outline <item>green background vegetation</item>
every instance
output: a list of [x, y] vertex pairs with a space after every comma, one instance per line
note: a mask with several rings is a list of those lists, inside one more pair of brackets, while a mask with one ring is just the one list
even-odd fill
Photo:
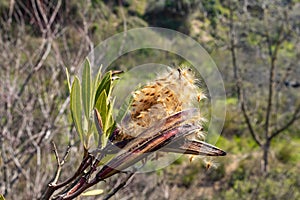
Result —
[[[105, 1], [96, 0], [44, 1], [16, 1], [2, 0], [0, 4], [0, 141], [0, 192], [8, 199], [34, 199], [41, 194], [45, 185], [52, 179], [56, 165], [56, 159], [52, 152], [51, 139], [55, 142], [61, 157], [68, 145], [72, 146], [69, 157], [63, 168], [62, 179], [66, 179], [75, 170], [81, 159], [83, 150], [69, 111], [69, 91], [65, 73], [65, 67], [70, 72], [70, 76], [76, 75], [85, 57], [98, 43], [115, 34], [137, 27], [157, 26], [176, 30], [188, 35], [200, 43], [209, 53], [218, 66], [225, 83], [227, 99], [227, 114], [223, 132], [216, 145], [228, 152], [227, 156], [216, 160], [218, 168], [207, 169], [199, 158], [190, 163], [188, 158], [182, 157], [170, 166], [155, 173], [139, 174], [134, 177], [130, 184], [116, 194], [113, 198], [146, 199], [300, 199], [300, 113], [294, 112], [299, 108], [300, 80], [300, 1], [296, 0], [251, 1], [193, 0], [185, 0], [173, 1], [169, 0], [147, 1], [143, 0]], [[182, 59], [172, 54], [152, 50], [145, 49], [124, 55], [109, 67], [123, 70], [139, 64], [160, 61], [161, 64], [171, 65], [181, 63]], [[251, 134], [241, 109], [243, 102], [255, 133], [262, 143], [269, 140], [264, 136], [278, 130], [295, 117], [293, 123], [269, 141], [267, 170], [264, 170], [264, 145], [259, 146]], [[266, 113], [269, 103], [269, 83], [273, 88], [271, 112], [269, 116], [269, 129], [266, 133]], [[123, 175], [96, 186], [109, 192]], [[270, 82], [270, 73], [274, 65], [274, 76]], [[233, 51], [236, 55], [233, 63]], [[237, 84], [243, 83], [238, 89]]]

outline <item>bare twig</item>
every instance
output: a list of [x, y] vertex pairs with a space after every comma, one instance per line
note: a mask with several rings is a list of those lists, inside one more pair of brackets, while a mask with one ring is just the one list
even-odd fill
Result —
[[272, 112], [273, 102], [273, 95], [275, 87], [275, 82], [274, 80], [276, 67], [275, 60], [276, 62], [279, 47], [282, 41], [280, 39], [282, 33], [284, 28], [282, 24], [280, 29], [278, 39], [276, 42], [274, 51], [272, 51], [272, 48], [273, 44], [270, 39], [270, 34], [269, 36], [268, 27], [266, 23], [265, 25], [267, 27], [266, 30], [266, 36], [269, 53], [270, 61], [269, 81], [268, 95], [267, 106], [265, 121], [264, 128], [265, 126], [265, 138], [268, 138], [269, 136], [269, 131], [270, 125], [269, 127], [270, 121], [270, 116]]
[[56, 158], [57, 164], [57, 168], [53, 178], [48, 185], [46, 190], [44, 194], [41, 198], [42, 199], [49, 199], [54, 192], [57, 188], [57, 184], [59, 177], [61, 173], [62, 167], [65, 163], [65, 161], [67, 158], [69, 154], [70, 150], [71, 147], [69, 145], [62, 159], [61, 161], [58, 154], [57, 148], [54, 142], [52, 140], [53, 151]]
[[243, 90], [242, 80], [238, 70], [239, 68], [237, 62], [236, 55], [235, 50], [236, 52], [235, 37], [235, 36], [233, 24], [233, 11], [234, 10], [230, 9], [230, 26], [229, 24], [230, 30], [229, 34], [230, 36], [230, 49], [232, 60], [233, 70], [234, 74], [234, 78], [236, 81], [236, 88], [238, 99], [240, 102], [241, 110], [248, 128], [252, 137], [256, 143], [256, 144], [260, 146], [262, 145], [260, 140], [252, 125], [251, 121], [246, 108]]
[[128, 177], [121, 183], [108, 194], [103, 198], [103, 200], [107, 200], [111, 198], [113, 196], [120, 190], [129, 182], [131, 181], [135, 174], [135, 172], [131, 172], [133, 173], [130, 173]]
[[57, 15], [62, 3], [62, 0], [58, 0], [58, 1], [53, 12], [52, 13], [52, 14], [50, 18], [47, 27], [49, 31], [51, 27], [51, 26], [56, 18]]
[[252, 137], [256, 143], [257, 145], [262, 146], [262, 143], [257, 134], [254, 130], [251, 122], [247, 112], [244, 100], [244, 94], [242, 94], [241, 97], [240, 102], [241, 100], [241, 107], [244, 118], [250, 133]]
[[300, 114], [299, 116], [300, 110], [300, 104], [295, 110], [290, 120], [284, 125], [280, 128], [273, 132], [269, 138], [269, 140], [271, 140], [279, 134], [288, 128], [295, 123], [296, 120], [300, 119]]

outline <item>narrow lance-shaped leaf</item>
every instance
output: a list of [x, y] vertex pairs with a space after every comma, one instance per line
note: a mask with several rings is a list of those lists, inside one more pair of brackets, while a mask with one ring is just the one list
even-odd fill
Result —
[[105, 146], [107, 141], [106, 137], [106, 133], [107, 127], [105, 127], [107, 118], [107, 97], [106, 92], [104, 89], [101, 94], [99, 96], [96, 102], [95, 107], [98, 110], [100, 114], [103, 125], [102, 129], [103, 133], [101, 138], [101, 142], [102, 146]]
[[95, 85], [94, 90], [95, 88], [94, 95], [95, 95], [98, 88], [100, 84], [99, 81], [101, 77], [101, 74], [102, 64], [99, 68], [98, 73], [96, 75], [94, 82], [94, 87]]
[[73, 121], [74, 121], [76, 129], [80, 137], [80, 139], [83, 143], [83, 138], [82, 119], [82, 111], [81, 96], [81, 92], [80, 83], [78, 77], [75, 77], [75, 78], [72, 85], [71, 91], [70, 104]]
[[99, 82], [99, 81], [101, 77], [101, 74], [102, 64], [99, 69], [97, 74], [96, 75], [95, 79], [93, 81], [92, 96], [93, 94], [91, 101], [92, 99], [91, 106], [94, 107], [97, 100], [96, 97], [96, 93], [101, 82]]
[[102, 145], [101, 139], [103, 134], [103, 125], [100, 113], [98, 111], [96, 107], [94, 110], [94, 118], [96, 129], [97, 130], [95, 134], [97, 134], [94, 137], [96, 142], [97, 140], [98, 142], [98, 147], [101, 147]]
[[109, 133], [108, 137], [109, 136], [110, 136], [113, 131], [115, 130], [116, 126], [116, 122], [113, 122], [109, 128], [107, 129], [107, 133]]
[[90, 68], [90, 63], [88, 59], [86, 59], [84, 65], [84, 67], [82, 77], [82, 98], [83, 106], [86, 118], [88, 119], [90, 118], [92, 95], [92, 87], [91, 83], [92, 83], [91, 79]]
[[107, 108], [106, 120], [105, 125], [106, 137], [108, 133], [109, 134], [107, 131], [109, 127], [113, 124], [113, 120], [112, 115], [113, 105], [114, 101], [113, 101], [107, 105], [108, 110]]
[[105, 90], [108, 97], [109, 95], [110, 90], [111, 92], [111, 81], [112, 83], [111, 76], [111, 71], [110, 71], [106, 73], [103, 78], [98, 88], [97, 89], [95, 96], [95, 104], [98, 99], [100, 94]]
[[70, 80], [70, 76], [67, 68], [65, 68], [65, 70], [67, 78], [67, 83], [70, 94], [71, 92], [71, 87]]
[[104, 89], [100, 95], [99, 94], [97, 101], [96, 99], [95, 107], [99, 112], [100, 113], [103, 125], [103, 130], [105, 133], [105, 125], [107, 109], [107, 95], [105, 90]]
[[95, 189], [93, 190], [92, 190], [82, 193], [81, 196], [94, 196], [102, 194], [104, 191], [105, 190], [99, 189]]

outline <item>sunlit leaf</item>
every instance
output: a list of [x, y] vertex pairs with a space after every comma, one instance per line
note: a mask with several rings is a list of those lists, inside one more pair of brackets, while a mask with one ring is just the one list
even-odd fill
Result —
[[116, 126], [116, 124], [114, 121], [109, 128], [108, 126], [107, 133], [112, 133]]
[[90, 68], [90, 63], [88, 59], [86, 59], [84, 65], [84, 67], [82, 77], [82, 96], [83, 106], [86, 118], [89, 119], [91, 110], [91, 101], [92, 87], [91, 83], [92, 83], [91, 79]]
[[96, 107], [94, 110], [94, 119], [96, 130], [94, 135], [95, 141], [98, 141], [98, 146], [102, 145], [101, 144], [101, 139], [103, 132], [103, 125], [100, 113], [98, 111]]
[[81, 90], [80, 83], [78, 77], [75, 77], [74, 81], [72, 85], [71, 91], [70, 102], [71, 111], [73, 120], [75, 124], [76, 129], [80, 137], [80, 140], [83, 141], [83, 137], [82, 120], [82, 113], [81, 94]]
[[65, 68], [66, 75], [67, 77], [67, 81], [69, 92], [71, 92], [71, 88], [70, 79], [69, 73], [67, 68]]
[[101, 73], [102, 65], [101, 65], [97, 74], [94, 81], [94, 85], [95, 87], [93, 88], [98, 89], [100, 83], [99, 82], [99, 81], [101, 77]]
[[108, 109], [106, 114], [105, 129], [106, 131], [112, 124], [110, 123], [113, 123], [112, 115], [113, 107], [113, 102], [107, 105], [107, 109]]
[[[96, 99], [95, 107], [99, 112], [101, 116], [104, 127], [105, 125], [106, 118], [107, 108], [107, 95], [105, 90], [103, 90], [101, 94], [99, 96], [97, 100]], [[105, 129], [105, 127], [102, 128]]]
[[102, 194], [104, 191], [105, 190], [99, 189], [95, 189], [93, 190], [92, 190], [82, 193], [81, 196], [93, 196]]
[[97, 101], [99, 96], [102, 92], [104, 89], [106, 92], [107, 96], [108, 96], [111, 89], [111, 82], [112, 82], [111, 78], [112, 74], [111, 76], [111, 71], [110, 71], [106, 73], [103, 78], [98, 88], [97, 89], [95, 97], [95, 102]]

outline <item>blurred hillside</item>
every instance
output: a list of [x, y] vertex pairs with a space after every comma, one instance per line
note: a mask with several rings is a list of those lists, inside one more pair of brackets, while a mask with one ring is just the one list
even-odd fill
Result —
[[[199, 160], [189, 161], [187, 157], [182, 157], [170, 166], [155, 173], [137, 174], [129, 184], [112, 198], [115, 199], [300, 199], [300, 75], [300, 0], [249, 1], [197, 0], [185, 1], [157, 0], [113, 0], [45, 1], [29, 0], [19, 1], [1, 0], [0, 5], [0, 143], [1, 150], [0, 165], [0, 192], [7, 199], [37, 199], [53, 176], [56, 166], [56, 161], [52, 151], [51, 140], [55, 142], [60, 156], [62, 157], [68, 145], [72, 146], [69, 157], [63, 168], [61, 179], [66, 179], [77, 167], [81, 159], [82, 149], [69, 112], [69, 93], [65, 73], [66, 67], [73, 76], [77, 74], [80, 65], [89, 52], [100, 42], [113, 35], [133, 28], [155, 26], [173, 29], [188, 35], [200, 43], [215, 61], [223, 77], [227, 94], [226, 107], [227, 116], [222, 134], [216, 145], [229, 153], [225, 158], [216, 159], [219, 167], [209, 169]], [[112, 64], [111, 68], [122, 70], [140, 64], [158, 61], [162, 64], [171, 65], [181, 63], [183, 59], [166, 52], [144, 49], [124, 55]], [[120, 180], [114, 177], [100, 184], [96, 188], [105, 188], [107, 192]]]

